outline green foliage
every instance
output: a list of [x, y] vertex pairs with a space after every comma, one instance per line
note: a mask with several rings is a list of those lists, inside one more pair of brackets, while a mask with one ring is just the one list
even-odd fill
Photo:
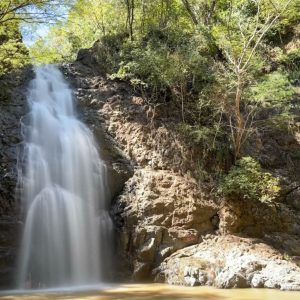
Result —
[[[195, 168], [201, 180], [205, 181], [209, 181], [213, 178], [218, 178], [228, 167], [231, 163], [232, 159], [229, 147], [228, 138], [225, 132], [220, 123], [215, 122], [214, 124], [208, 123], [205, 125], [200, 126], [200, 125], [191, 126], [186, 123], [180, 123], [178, 127], [179, 132], [184, 136], [187, 142], [193, 144], [197, 146], [198, 157], [196, 159], [195, 164]], [[209, 120], [212, 122], [215, 120]]]
[[[283, 45], [285, 41], [290, 39], [291, 35], [296, 33], [297, 27], [299, 28], [300, 10], [300, 0], [293, 0], [287, 8], [282, 14], [280, 19], [270, 30], [267, 34], [267, 38], [268, 42], [274, 45]], [[276, 8], [285, 3], [279, 0], [278, 0], [274, 3], [270, 1], [266, 1], [264, 6], [265, 10], [265, 15], [272, 10], [272, 6]]]
[[[66, 0], [62, 1], [50, 0], [1, 0], [0, 3], [0, 76], [1, 76], [15, 69], [21, 68], [30, 62], [28, 50], [22, 40], [20, 29], [20, 25], [25, 24], [34, 24], [52, 22], [60, 19], [60, 9], [64, 6], [68, 5], [74, 1], [72, 0]], [[42, 53], [49, 52], [48, 45], [38, 40], [36, 54], [40, 54], [39, 49]], [[52, 51], [52, 57], [46, 62], [51, 62], [55, 61], [54, 57], [56, 57], [60, 47], [64, 47], [64, 41], [61, 39], [59, 46], [61, 46]]]
[[25, 64], [29, 63], [29, 59], [28, 52], [22, 41], [18, 26], [18, 22], [12, 22], [8, 23], [0, 24], [0, 76], [4, 75], [4, 74], [16, 69], [23, 67]]
[[238, 199], [255, 200], [263, 202], [269, 202], [275, 199], [278, 195], [280, 191], [279, 180], [271, 174], [263, 171], [257, 161], [250, 157], [242, 157], [224, 178], [221, 184], [220, 189], [226, 196], [238, 198]]
[[[36, 63], [56, 63], [75, 60], [78, 50], [91, 47], [92, 59], [99, 71], [106, 74], [112, 79], [126, 80], [131, 83], [150, 105], [170, 105], [174, 117], [178, 122], [182, 134], [201, 150], [202, 157], [194, 159], [201, 162], [205, 158], [227, 156], [216, 160], [222, 165], [222, 160], [237, 159], [243, 155], [243, 146], [247, 138], [256, 131], [257, 126], [287, 126], [287, 120], [292, 117], [290, 104], [294, 98], [295, 88], [300, 72], [299, 67], [299, 12], [298, 8], [300, 0], [263, 0], [259, 1], [241, 0], [226, 1], [182, 0], [136, 0], [132, 1], [110, 0], [69, 0], [72, 4], [67, 17], [52, 25], [47, 34], [37, 39], [30, 49], [30, 54]], [[258, 112], [263, 116], [273, 114], [267, 120], [255, 119]], [[219, 167], [223, 170], [228, 170], [230, 164], [226, 161], [226, 167]]]
[[218, 133], [216, 129], [216, 128], [209, 126], [192, 126], [185, 123], [181, 123], [180, 125], [179, 123], [179, 130], [186, 135], [196, 143], [199, 144], [205, 145], [211, 147], [215, 147], [214, 143], [211, 143], [215, 138]]
[[32, 47], [30, 47], [31, 56], [39, 63], [59, 62], [70, 61], [75, 59], [78, 51], [82, 48], [88, 48], [92, 46], [95, 41], [102, 37], [118, 35], [124, 31], [125, 23], [125, 12], [122, 8], [122, 5], [119, 10], [117, 1], [103, 0], [77, 0], [71, 8], [66, 20], [59, 22], [52, 26], [48, 34], [38, 39]]
[[112, 74], [118, 70], [121, 58], [121, 49], [124, 49], [128, 35], [127, 33], [121, 31], [120, 33], [108, 35], [103, 37], [95, 43], [93, 47], [94, 57], [98, 63], [99, 67], [103, 73]]
[[277, 60], [288, 75], [291, 82], [293, 83], [297, 83], [299, 79], [300, 75], [300, 37], [300, 25], [298, 25], [295, 29], [295, 36], [291, 42], [290, 41], [289, 47], [290, 49], [284, 53], [282, 50]]
[[293, 49], [288, 53], [280, 57], [280, 62], [287, 66], [291, 67], [298, 66], [299, 68], [300, 62], [300, 49], [298, 48], [294, 48], [296, 49]]
[[278, 107], [288, 107], [289, 102], [292, 98], [295, 93], [295, 89], [291, 84], [288, 78], [287, 74], [282, 73], [277, 71], [264, 76], [262, 78], [260, 82], [252, 87], [251, 88], [251, 95], [254, 101], [260, 103], [265, 106]]
[[68, 62], [74, 59], [76, 57], [72, 53], [72, 44], [68, 42], [65, 32], [59, 28], [54, 27], [49, 31], [48, 37], [51, 38], [51, 43], [47, 43], [40, 37], [30, 49], [30, 54], [34, 59], [34, 63], [43, 63], [47, 64], [52, 63], [58, 63], [64, 61]]
[[[186, 99], [188, 92], [198, 93], [206, 82], [211, 79], [211, 75], [209, 71], [212, 59], [204, 36], [200, 37], [200, 34], [193, 37], [178, 30], [177, 32], [167, 30], [161, 31], [157, 29], [151, 32], [147, 35], [133, 42], [129, 41], [125, 44], [120, 54], [120, 61], [118, 70], [110, 77], [131, 81], [134, 85], [138, 85], [142, 88], [147, 88], [151, 90], [154, 97], [162, 91], [170, 91], [173, 98], [181, 101]], [[198, 43], [201, 38], [201, 44]]]

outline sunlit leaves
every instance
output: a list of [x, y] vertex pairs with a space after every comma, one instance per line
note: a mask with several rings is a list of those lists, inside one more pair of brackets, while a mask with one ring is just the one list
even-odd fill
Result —
[[14, 69], [20, 68], [29, 62], [29, 58], [27, 49], [22, 42], [18, 27], [18, 23], [15, 21], [8, 24], [2, 24], [0, 27], [0, 76], [4, 75], [4, 74], [9, 72]]
[[295, 90], [291, 84], [286, 74], [279, 72], [273, 72], [273, 73], [266, 75], [262, 78], [260, 82], [253, 86], [250, 90], [253, 97], [253, 100], [265, 106], [278, 107], [288, 107], [288, 103], [292, 98], [295, 93]]
[[275, 199], [279, 195], [280, 189], [279, 183], [279, 179], [275, 177], [271, 174], [262, 170], [260, 164], [254, 159], [250, 157], [242, 157], [237, 163], [230, 171], [229, 174], [224, 177], [220, 190], [227, 196], [241, 198], [250, 201], [254, 201], [269, 202]]

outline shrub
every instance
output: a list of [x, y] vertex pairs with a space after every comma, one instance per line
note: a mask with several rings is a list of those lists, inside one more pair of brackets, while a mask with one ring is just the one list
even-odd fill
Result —
[[209, 51], [208, 46], [205, 46], [204, 38], [201, 40], [203, 44], [200, 44], [199, 37], [193, 39], [188, 35], [183, 34], [180, 36], [172, 31], [152, 31], [149, 34], [139, 40], [129, 41], [125, 44], [121, 52], [120, 57], [119, 69], [115, 73], [111, 75], [111, 78], [118, 78], [124, 80], [129, 80], [134, 83], [137, 82], [151, 88], [153, 95], [156, 91], [167, 90], [171, 90], [174, 96], [181, 95], [182, 98], [186, 98], [188, 93], [193, 92], [199, 92], [205, 83], [209, 80], [211, 76], [207, 70], [209, 70], [211, 61], [206, 55]]
[[18, 22], [13, 21], [9, 24], [4, 24], [0, 26], [0, 77], [7, 73], [20, 68], [29, 63], [29, 57], [28, 52], [25, 46], [22, 42], [21, 35], [18, 26]]
[[263, 80], [259, 83], [251, 88], [252, 95], [255, 102], [261, 103], [263, 106], [270, 107], [287, 107], [289, 102], [292, 98], [295, 93], [295, 91], [288, 78], [287, 74], [282, 73], [277, 71], [264, 76]]
[[120, 56], [121, 50], [124, 46], [124, 44], [127, 38], [127, 34], [123, 32], [116, 34], [112, 34], [104, 36], [94, 43], [93, 50], [94, 56], [98, 64], [98, 66], [102, 72], [110, 74], [114, 72], [118, 69], [118, 65], [120, 61]]
[[273, 200], [278, 196], [280, 189], [279, 184], [279, 180], [271, 174], [262, 170], [260, 164], [254, 159], [250, 157], [244, 157], [239, 160], [235, 166], [233, 166], [229, 172], [224, 178], [221, 184], [220, 189], [226, 196], [242, 199], [253, 200], [257, 200], [263, 202], [269, 202]]

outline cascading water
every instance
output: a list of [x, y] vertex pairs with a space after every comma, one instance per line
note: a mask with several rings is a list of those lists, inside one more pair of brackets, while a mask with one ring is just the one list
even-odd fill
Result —
[[72, 94], [61, 73], [54, 65], [35, 68], [36, 78], [31, 82], [28, 99], [30, 107], [29, 124], [23, 125], [24, 141], [24, 148], [23, 169], [20, 176], [23, 203], [26, 217], [19, 261], [18, 280], [19, 288], [33, 288], [69, 286], [95, 284], [103, 280], [105, 265], [108, 258], [112, 224], [106, 206], [106, 202], [109, 197], [107, 193], [105, 164], [101, 161], [92, 135], [89, 129], [77, 119], [74, 112]]

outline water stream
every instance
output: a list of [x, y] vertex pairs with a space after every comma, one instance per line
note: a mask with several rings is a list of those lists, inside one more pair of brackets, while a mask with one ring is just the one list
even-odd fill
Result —
[[61, 72], [57, 67], [50, 65], [35, 68], [36, 78], [30, 83], [28, 98], [30, 110], [28, 121], [23, 124], [24, 148], [19, 178], [22, 192], [22, 200], [25, 217], [25, 223], [19, 261], [18, 278], [18, 288], [43, 288], [95, 284], [103, 280], [107, 261], [109, 259], [112, 224], [106, 208], [109, 196], [106, 186], [106, 167], [100, 157], [91, 131], [77, 118], [74, 108], [72, 92], [65, 81]]

